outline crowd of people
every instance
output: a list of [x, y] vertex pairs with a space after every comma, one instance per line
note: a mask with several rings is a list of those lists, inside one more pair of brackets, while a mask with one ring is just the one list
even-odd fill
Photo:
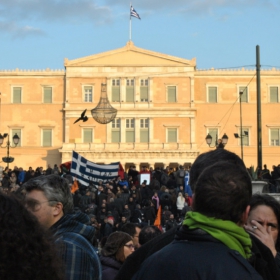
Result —
[[[16, 167], [12, 170], [4, 169], [0, 189], [0, 241], [0, 250], [4, 253], [0, 263], [0, 278], [10, 274], [9, 279], [122, 279], [185, 279], [188, 275], [189, 279], [280, 279], [280, 204], [269, 194], [252, 195], [251, 179], [242, 160], [236, 155], [222, 148], [199, 155], [191, 167], [178, 166], [178, 168], [153, 169], [143, 166], [139, 172], [133, 165], [123, 175], [105, 183], [100, 181], [97, 185], [84, 186], [78, 183], [78, 189], [73, 189], [73, 179], [65, 170], [61, 171], [58, 166], [25, 170]], [[23, 258], [32, 238], [37, 240], [28, 253], [35, 256], [21, 263], [15, 260]], [[41, 260], [46, 264], [40, 264], [41, 272], [32, 269]], [[14, 230], [13, 225], [17, 222], [22, 223], [21, 227]], [[17, 242], [13, 245], [13, 236], [17, 236]], [[45, 274], [46, 266], [51, 267]], [[28, 231], [35, 233], [29, 237]], [[267, 172], [262, 172], [261, 176], [265, 176]]]

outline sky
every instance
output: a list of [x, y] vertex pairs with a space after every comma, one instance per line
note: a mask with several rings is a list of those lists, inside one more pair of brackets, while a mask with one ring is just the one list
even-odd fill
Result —
[[247, 67], [254, 70], [256, 62], [256, 46], [260, 45], [260, 60], [262, 68], [280, 68], [280, 53], [279, 49], [280, 41], [280, 0], [274, 0], [136, 0], [132, 2], [125, 0], [0, 0], [0, 70], [27, 69], [32, 70], [49, 69], [64, 69], [64, 58], [71, 60], [123, 47], [129, 41], [130, 11], [130, 2], [142, 19], [132, 18], [132, 41], [137, 47], [190, 60], [195, 57], [197, 62], [197, 69]]

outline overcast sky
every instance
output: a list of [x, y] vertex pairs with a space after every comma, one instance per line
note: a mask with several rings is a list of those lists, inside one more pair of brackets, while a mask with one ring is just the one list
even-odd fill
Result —
[[[255, 67], [256, 59], [255, 49], [256, 45], [260, 45], [261, 67], [273, 67], [280, 68], [279, 36], [280, 22], [280, 0], [146, 0], [136, 0], [131, 3], [142, 19], [132, 18], [132, 40], [137, 47], [188, 59], [196, 57], [198, 69], [239, 67], [246, 66]], [[1, 54], [0, 69], [64, 69], [64, 58], [74, 59], [122, 47], [129, 41], [129, 11], [130, 1], [122, 0], [0, 0], [0, 48]]]

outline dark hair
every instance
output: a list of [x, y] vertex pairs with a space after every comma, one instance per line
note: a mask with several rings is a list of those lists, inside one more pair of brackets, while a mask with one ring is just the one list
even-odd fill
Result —
[[128, 234], [133, 237], [136, 233], [136, 225], [133, 223], [127, 223], [121, 227], [120, 230], [122, 232], [124, 232]]
[[57, 202], [61, 202], [63, 206], [63, 213], [66, 214], [73, 211], [73, 198], [70, 189], [69, 185], [66, 179], [54, 174], [49, 175], [44, 175], [33, 178], [27, 181], [24, 185], [26, 192], [30, 192], [33, 190], [37, 190], [42, 191], [48, 200], [50, 201], [49, 204], [54, 204]]
[[139, 243], [141, 246], [157, 236], [162, 234], [162, 233], [158, 227], [154, 226], [146, 226], [142, 228], [139, 234]]
[[226, 150], [224, 149], [216, 149], [211, 151], [201, 154], [197, 157], [190, 170], [190, 174], [189, 185], [191, 186], [192, 190], [194, 190], [194, 186], [199, 176], [205, 168], [219, 161], [224, 161], [229, 162], [246, 169], [244, 163], [241, 158], [234, 153]]
[[280, 224], [280, 204], [275, 198], [270, 195], [266, 194], [254, 194], [251, 199], [250, 202], [250, 212], [256, 208], [261, 205], [264, 205], [270, 207], [273, 211], [277, 219], [278, 225], [278, 236], [275, 247], [277, 251], [280, 251], [280, 232], [279, 228]]
[[114, 257], [117, 261], [124, 262], [125, 259], [123, 247], [127, 242], [132, 241], [132, 237], [128, 234], [124, 232], [120, 232], [116, 231], [118, 232], [111, 233], [107, 239], [105, 244], [101, 252], [102, 257], [103, 256], [110, 257]]
[[249, 204], [252, 194], [252, 187], [251, 180], [246, 168], [226, 161], [220, 161], [204, 169], [200, 176], [198, 178], [195, 187], [195, 196], [193, 202], [193, 210], [210, 217], [214, 217], [220, 219], [233, 221], [235, 223], [239, 222], [242, 214], [246, 209]]
[[34, 279], [38, 280], [49, 279], [64, 279], [61, 269], [63, 266], [62, 262], [57, 255], [50, 236], [44, 231], [35, 217], [13, 196], [7, 196], [3, 194], [0, 194], [0, 275], [0, 279], [9, 279], [13, 280], [20, 279]]

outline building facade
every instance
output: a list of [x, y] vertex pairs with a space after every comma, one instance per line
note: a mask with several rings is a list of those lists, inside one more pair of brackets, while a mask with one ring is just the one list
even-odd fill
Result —
[[[221, 138], [225, 132], [229, 138], [225, 148], [241, 155], [241, 138], [235, 138], [234, 134], [242, 135], [243, 158], [247, 166], [257, 165], [257, 136], [256, 71], [243, 69], [235, 70], [197, 70], [195, 59], [187, 60], [138, 48], [130, 41], [123, 48], [74, 60], [64, 60], [65, 70], [23, 71], [25, 70], [0, 71], [1, 112], [0, 133], [8, 133], [11, 141], [15, 132], [20, 138], [20, 144], [15, 148], [10, 148], [10, 155], [16, 159], [10, 166], [34, 167], [58, 164], [71, 160], [73, 149], [89, 160], [102, 164], [119, 161], [126, 167], [133, 164], [139, 169], [141, 165], [152, 166], [165, 166], [190, 165], [199, 154], [209, 150], [204, 137], [209, 133], [213, 138], [213, 147], [216, 139]], [[280, 150], [280, 123], [278, 119], [279, 99], [280, 71], [276, 69], [261, 71], [263, 163], [270, 165], [280, 163], [278, 157]], [[118, 110], [116, 118], [108, 124], [99, 124], [91, 116], [90, 110], [96, 107], [99, 101], [101, 92], [101, 84], [106, 84], [108, 99], [113, 107]], [[87, 108], [88, 121], [74, 123]], [[0, 149], [0, 157], [6, 156], [7, 149]], [[239, 119], [242, 115], [242, 125]]]

